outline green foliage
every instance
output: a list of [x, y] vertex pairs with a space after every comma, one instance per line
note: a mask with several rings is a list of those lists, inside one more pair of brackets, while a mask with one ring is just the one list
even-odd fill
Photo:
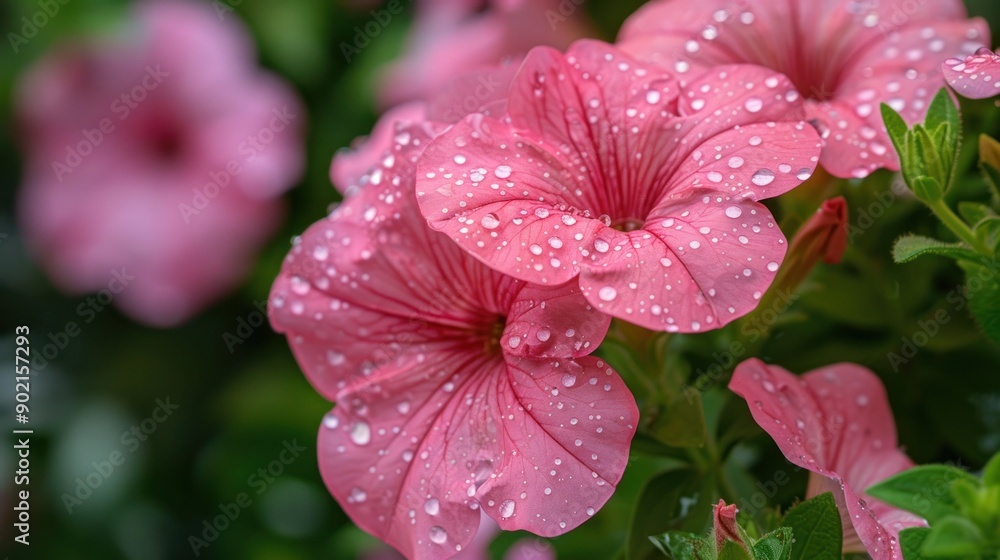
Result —
[[974, 477], [961, 469], [944, 465], [927, 465], [916, 467], [893, 476], [867, 489], [866, 493], [889, 504], [916, 514], [932, 523], [945, 517], [958, 513], [957, 505], [951, 494], [950, 488], [955, 481], [962, 480], [978, 482]]
[[893, 257], [896, 263], [904, 263], [909, 262], [921, 256], [930, 254], [950, 257], [954, 259], [974, 259], [978, 256], [976, 252], [963, 243], [948, 243], [918, 235], [909, 234], [897, 239], [893, 249]]
[[690, 468], [680, 468], [666, 471], [655, 476], [648, 481], [637, 501], [629, 529], [626, 550], [626, 560], [642, 560], [656, 557], [654, 547], [649, 537], [672, 531], [701, 532], [709, 527], [713, 501], [717, 500], [714, 477]]
[[841, 518], [832, 493], [825, 493], [800, 504], [788, 512], [782, 525], [791, 529], [796, 538], [791, 550], [791, 560], [840, 560], [843, 536]]
[[1000, 553], [1000, 480], [997, 472], [1000, 468], [1000, 453], [986, 465], [982, 480], [956, 467], [941, 465], [919, 466], [899, 474], [868, 489], [867, 493], [885, 502], [923, 517], [929, 522], [930, 528], [908, 529], [900, 533], [900, 541], [906, 560], [939, 559], [993, 559]]

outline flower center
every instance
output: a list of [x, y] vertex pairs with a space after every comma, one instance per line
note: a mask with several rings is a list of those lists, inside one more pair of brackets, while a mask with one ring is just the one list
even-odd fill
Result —
[[484, 351], [487, 356], [499, 356], [502, 352], [501, 345], [501, 341], [506, 325], [506, 316], [498, 316], [487, 329], [484, 344]]
[[641, 229], [646, 221], [635, 218], [627, 218], [625, 219], [613, 221], [610, 227], [622, 232], [629, 232]]

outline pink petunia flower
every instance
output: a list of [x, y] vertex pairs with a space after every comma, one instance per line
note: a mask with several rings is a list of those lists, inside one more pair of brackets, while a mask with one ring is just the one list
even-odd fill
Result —
[[898, 447], [895, 425], [883, 385], [875, 374], [855, 364], [839, 364], [816, 370], [798, 377], [777, 366], [770, 366], [751, 358], [737, 367], [729, 387], [748, 402], [753, 418], [775, 441], [788, 461], [811, 471], [807, 498], [832, 491], [842, 516], [844, 535], [844, 552], [868, 552], [874, 560], [898, 560], [902, 558], [898, 542], [898, 532], [905, 528], [925, 525], [924, 521], [909, 513], [891, 507], [865, 495], [863, 491], [878, 482], [912, 467], [913, 463]]
[[491, 67], [506, 57], [521, 57], [537, 44], [565, 48], [574, 40], [587, 35], [587, 27], [583, 22], [584, 9], [580, 6], [558, 0], [426, 0], [417, 4], [417, 17], [407, 42], [404, 56], [383, 71], [380, 88], [382, 106], [391, 106], [405, 101], [434, 98], [447, 90], [444, 86], [459, 75]]
[[819, 158], [820, 142], [813, 128], [796, 118], [803, 113], [800, 98], [786, 78], [762, 67], [738, 66], [718, 68], [681, 88], [669, 73], [639, 63], [604, 42], [580, 41], [564, 55], [546, 47], [532, 50], [514, 79], [505, 119], [470, 115], [433, 141], [419, 162], [417, 191], [420, 207], [432, 227], [448, 234], [463, 248], [496, 270], [536, 284], [557, 285], [576, 279], [590, 303], [609, 314], [652, 329], [687, 332], [720, 327], [750, 311], [775, 275], [787, 246], [768, 209], [756, 201], [784, 193], [811, 176]]
[[475, 261], [444, 235], [428, 228], [413, 199], [415, 158], [431, 138], [431, 124], [397, 129], [395, 146], [379, 162], [380, 176], [307, 231], [292, 249], [271, 292], [270, 318], [276, 330], [286, 333], [297, 360], [314, 387], [337, 405], [324, 420], [319, 434], [319, 462], [329, 491], [359, 526], [389, 543], [411, 558], [446, 558], [467, 547], [479, 527], [480, 508], [506, 530], [525, 529], [544, 536], [559, 535], [583, 523], [610, 497], [624, 470], [639, 415], [634, 400], [617, 374], [605, 363], [588, 355], [598, 347], [608, 328], [610, 319], [593, 309], [574, 287], [535, 286], [497, 273]]
[[982, 47], [974, 54], [969, 56], [964, 59], [954, 58], [946, 60], [941, 67], [948, 82], [960, 95], [972, 99], [983, 99], [990, 98], [1000, 95], [1000, 51], [995, 52], [986, 47]]
[[962, 0], [939, 0], [906, 3], [904, 12], [900, 3], [862, 0], [658, 0], [645, 5], [624, 24], [618, 40], [623, 49], [641, 58], [666, 66], [686, 77], [720, 64], [749, 63], [765, 65], [787, 75], [806, 99], [809, 118], [821, 132], [825, 146], [821, 164], [835, 177], [865, 177], [878, 168], [899, 169], [899, 162], [881, 119], [880, 102], [886, 102], [911, 123], [922, 120], [933, 95], [945, 85], [939, 66], [947, 57], [968, 54], [989, 41], [989, 30], [983, 19], [968, 19]]
[[136, 320], [158, 326], [176, 325], [236, 286], [248, 270], [256, 252], [278, 225], [284, 206], [274, 199], [297, 180], [303, 165], [299, 130], [304, 119], [298, 100], [286, 83], [257, 69], [250, 40], [232, 17], [221, 22], [211, 7], [195, 3], [162, 1], [137, 4], [128, 38], [97, 44], [82, 44], [52, 52], [25, 76], [18, 91], [17, 112], [24, 145], [24, 183], [19, 194], [19, 219], [28, 244], [59, 288], [77, 294], [107, 288], [114, 275], [133, 278], [114, 298], [114, 303]]

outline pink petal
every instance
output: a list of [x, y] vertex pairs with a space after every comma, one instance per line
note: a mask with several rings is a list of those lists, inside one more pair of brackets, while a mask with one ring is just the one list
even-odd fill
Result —
[[784, 237], [764, 205], [745, 199], [734, 200], [707, 189], [696, 189], [683, 199], [671, 199], [656, 209], [643, 229], [624, 234], [617, 232], [610, 245], [611, 249], [597, 265], [581, 273], [580, 283], [588, 300], [600, 310], [648, 328], [673, 332], [696, 332], [718, 328], [752, 310], [775, 276], [786, 249]]
[[502, 442], [504, 449], [500, 476], [489, 478], [479, 491], [478, 500], [504, 530], [526, 529], [541, 536], [557, 536], [579, 526], [604, 505], [619, 481], [628, 459], [628, 444], [636, 430], [638, 411], [626, 386], [610, 366], [594, 357], [583, 357], [575, 361], [545, 362], [530, 360], [509, 361], [506, 379], [497, 385], [497, 410], [509, 416], [503, 424]]
[[[431, 227], [447, 234], [471, 254], [493, 268], [534, 283], [555, 285], [562, 284], [576, 276], [579, 269], [579, 239], [588, 239], [601, 224], [576, 213], [566, 204], [561, 211], [556, 204], [573, 196], [564, 185], [573, 184], [573, 178], [552, 155], [526, 142], [515, 151], [518, 141], [516, 132], [499, 121], [472, 114], [434, 140], [426, 149], [419, 162], [417, 177], [417, 195], [420, 208]], [[530, 168], [517, 163], [521, 158], [535, 162]]]
[[356, 139], [351, 148], [339, 151], [333, 159], [330, 171], [331, 182], [345, 196], [353, 195], [372, 179], [368, 172], [376, 167], [380, 158], [384, 157], [393, 145], [398, 123], [418, 122], [424, 120], [427, 111], [423, 103], [407, 103], [389, 110], [381, 117], [368, 137]]
[[811, 482], [809, 496], [833, 490], [845, 521], [845, 543], [857, 536], [875, 560], [900, 559], [897, 533], [903, 527], [920, 525], [922, 521], [863, 495], [862, 491], [875, 483], [912, 466], [912, 462], [897, 447], [896, 430], [883, 385], [873, 373], [857, 365], [839, 364], [813, 371], [799, 378], [777, 366], [768, 366], [755, 358], [744, 362], [737, 367], [730, 385], [732, 390], [747, 400], [754, 419], [772, 437], [789, 461], [824, 477]]
[[511, 83], [520, 65], [520, 59], [499, 64], [476, 72], [464, 74], [452, 80], [443, 91], [428, 102], [428, 119], [445, 123], [455, 123], [471, 113], [480, 113], [490, 116], [499, 117], [505, 113]]
[[588, 321], [579, 321], [578, 313], [580, 309], [592, 310], [583, 297], [578, 286], [567, 285], [556, 288], [530, 285], [520, 291], [519, 298], [509, 309], [501, 346], [508, 355], [535, 358], [581, 357], [593, 353], [603, 340], [610, 325], [611, 317], [598, 313]]
[[956, 92], [965, 97], [973, 99], [982, 99], [994, 97], [1000, 94], [1000, 53], [996, 53], [987, 48], [983, 47], [974, 54], [967, 57], [963, 60], [958, 58], [951, 58], [944, 62], [942, 66], [945, 77]]

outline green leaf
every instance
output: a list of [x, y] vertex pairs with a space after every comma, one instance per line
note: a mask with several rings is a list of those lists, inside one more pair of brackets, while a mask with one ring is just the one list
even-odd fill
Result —
[[959, 110], [947, 89], [948, 88], [941, 88], [932, 101], [929, 107], [925, 120], [926, 125], [930, 129], [934, 129], [943, 124], [947, 124], [953, 132], [961, 130], [961, 123]]
[[988, 247], [994, 248], [994, 250], [1000, 246], [1000, 217], [992, 216], [994, 217], [987, 217], [974, 225], [973, 232], [977, 239], [981, 240]]
[[986, 266], [982, 264], [972, 262], [960, 263], [966, 269], [967, 281], [967, 295], [971, 312], [985, 334], [1000, 345], [1000, 279], [996, 271], [996, 261], [992, 265]]
[[751, 548], [753, 556], [755, 560], [790, 560], [793, 548], [793, 530], [788, 527], [782, 527], [766, 535], [753, 544]]
[[914, 527], [902, 530], [899, 534], [899, 540], [902, 553], [905, 560], [925, 560], [928, 558], [920, 552], [924, 543], [931, 530], [925, 527]]
[[[918, 176], [911, 184], [913, 191], [917, 198], [926, 203], [931, 204], [939, 201], [942, 199], [944, 192], [942, 185], [942, 181], [934, 176]], [[928, 171], [939, 175], [943, 173], [940, 169], [928, 169]], [[925, 161], [936, 163], [925, 153]]]
[[654, 547], [670, 559], [677, 560], [716, 560], [715, 540], [710, 536], [681, 532], [668, 532], [661, 535], [648, 537]]
[[984, 469], [983, 476], [983, 481], [986, 486], [1000, 486], [1000, 453], [998, 453], [990, 460]]
[[733, 541], [727, 541], [722, 547], [718, 554], [718, 560], [754, 560], [754, 559], [747, 550], [741, 545]]
[[944, 465], [923, 465], [898, 474], [867, 489], [866, 493], [889, 504], [916, 514], [933, 524], [950, 515], [958, 514], [957, 505], [951, 493], [951, 484], [958, 480], [966, 480], [979, 485], [979, 479], [960, 469]]
[[956, 516], [950, 516], [939, 521], [931, 527], [930, 532], [927, 536], [921, 549], [923, 555], [929, 558], [945, 558], [952, 559], [962, 556], [973, 556], [982, 552], [986, 544], [979, 528], [972, 522], [964, 518]]
[[903, 118], [893, 109], [885, 103], [881, 103], [881, 112], [890, 138], [897, 152], [900, 156], [901, 160], [908, 154], [907, 145], [907, 139], [909, 128]]
[[987, 218], [997, 216], [993, 209], [982, 203], [964, 201], [958, 203], [958, 210], [960, 215], [967, 223], [975, 225]]
[[701, 533], [707, 531], [711, 525], [712, 502], [718, 497], [714, 485], [715, 476], [711, 473], [701, 473], [691, 467], [667, 470], [651, 478], [641, 492], [631, 520], [626, 543], [626, 560], [645, 560], [657, 557], [657, 551], [648, 537], [674, 531]]
[[979, 153], [980, 159], [979, 167], [986, 182], [991, 189], [995, 201], [1000, 201], [1000, 142], [985, 134], [980, 135]]
[[936, 255], [949, 257], [955, 259], [976, 259], [980, 256], [967, 245], [962, 243], [948, 243], [927, 237], [909, 234], [897, 239], [893, 249], [893, 258], [896, 263], [906, 263], [924, 255]]
[[783, 521], [783, 526], [790, 528], [795, 538], [791, 553], [791, 560], [840, 560], [842, 553], [842, 542], [843, 538], [841, 518], [832, 493], [825, 493], [802, 503], [790, 510]]
[[667, 445], [677, 447], [700, 447], [704, 445], [707, 437], [707, 431], [701, 393], [692, 387], [682, 392], [675, 394], [665, 406], [661, 409], [661, 413], [653, 423], [648, 430], [655, 438]]

